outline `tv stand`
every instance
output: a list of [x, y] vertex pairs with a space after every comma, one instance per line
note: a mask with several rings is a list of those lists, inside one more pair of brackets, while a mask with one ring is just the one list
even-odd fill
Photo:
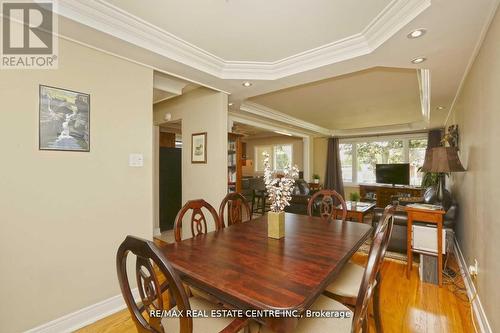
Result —
[[402, 185], [380, 184], [359, 184], [360, 192], [361, 201], [375, 202], [377, 207], [385, 207], [390, 204], [391, 204], [393, 196], [401, 196], [418, 197], [422, 197], [424, 191], [421, 187]]

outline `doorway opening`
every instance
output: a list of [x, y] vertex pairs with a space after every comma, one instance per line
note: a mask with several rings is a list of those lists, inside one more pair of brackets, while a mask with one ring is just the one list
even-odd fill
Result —
[[158, 207], [160, 235], [155, 237], [170, 243], [174, 241], [174, 232], [173, 230], [176, 216], [182, 205], [182, 145], [183, 147], [181, 127], [182, 123], [179, 119], [178, 121], [164, 123], [159, 125], [160, 129], [158, 138], [159, 142], [158, 163], [159, 204]]

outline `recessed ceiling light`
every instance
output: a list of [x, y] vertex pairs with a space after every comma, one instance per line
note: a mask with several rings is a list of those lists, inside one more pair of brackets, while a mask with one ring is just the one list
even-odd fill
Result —
[[230, 102], [229, 101], [228, 106], [233, 106], [233, 104], [234, 103]]
[[422, 63], [427, 60], [425, 57], [417, 57], [419, 58], [415, 58], [410, 61], [414, 64], [418, 64]]
[[418, 29], [414, 30], [407, 35], [407, 38], [411, 39], [415, 39], [423, 36], [426, 32], [426, 30], [421, 28], [422, 29]]
[[252, 86], [252, 83], [248, 81], [244, 82], [241, 84], [245, 87], [249, 87]]
[[437, 108], [438, 110], [442, 110], [446, 108], [443, 106], [438, 106]]

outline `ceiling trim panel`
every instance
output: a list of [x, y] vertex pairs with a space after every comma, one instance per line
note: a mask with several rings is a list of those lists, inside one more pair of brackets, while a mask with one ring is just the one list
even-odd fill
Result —
[[102, 0], [90, 0], [86, 1], [72, 0], [60, 1], [57, 10], [58, 14], [80, 23], [176, 61], [221, 79], [237, 79], [274, 80], [350, 59], [371, 53], [431, 5], [431, 0], [393, 0], [370, 23], [363, 31], [346, 38], [272, 62], [257, 62], [225, 60], [145, 21]]

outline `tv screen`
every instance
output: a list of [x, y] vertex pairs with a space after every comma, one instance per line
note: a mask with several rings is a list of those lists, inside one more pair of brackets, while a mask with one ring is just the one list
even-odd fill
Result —
[[397, 185], [409, 185], [410, 171], [408, 162], [403, 164], [376, 164], [376, 182], [379, 183]]

